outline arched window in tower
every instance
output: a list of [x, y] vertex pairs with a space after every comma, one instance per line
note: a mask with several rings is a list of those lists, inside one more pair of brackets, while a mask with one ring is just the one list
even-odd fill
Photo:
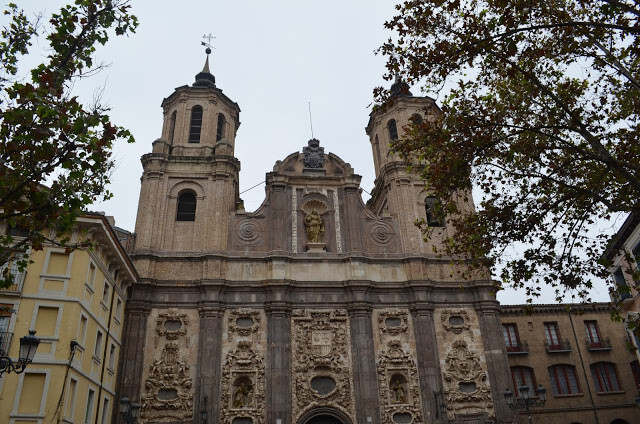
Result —
[[410, 117], [410, 120], [412, 123], [417, 125], [422, 123], [423, 121], [421, 114], [415, 113]]
[[225, 136], [225, 129], [226, 121], [225, 116], [221, 113], [218, 114], [217, 126], [216, 141], [218, 141], [222, 140]]
[[183, 191], [178, 195], [178, 200], [176, 220], [179, 221], [195, 221], [196, 206], [197, 202], [195, 193], [191, 191]]
[[200, 141], [201, 132], [203, 116], [203, 110], [201, 106], [193, 106], [191, 113], [191, 117], [189, 137], [189, 143], [199, 143]]
[[444, 215], [441, 203], [436, 197], [432, 196], [428, 196], [425, 200], [425, 209], [427, 221], [427, 225], [431, 227], [444, 227]]
[[398, 139], [398, 135], [397, 126], [395, 119], [392, 119], [388, 121], [387, 127], [389, 132], [389, 136], [390, 140], [396, 140]]

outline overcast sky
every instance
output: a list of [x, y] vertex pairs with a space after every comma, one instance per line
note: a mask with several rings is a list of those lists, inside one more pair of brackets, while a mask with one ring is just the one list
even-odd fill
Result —
[[[368, 192], [373, 188], [374, 172], [370, 145], [364, 130], [371, 110], [373, 88], [380, 85], [389, 86], [383, 79], [385, 59], [373, 53], [391, 34], [382, 24], [394, 14], [394, 2], [380, 0], [317, 1], [295, 0], [285, 1], [271, 0], [215, 1], [187, 0], [180, 3], [163, 0], [132, 0], [134, 14], [140, 19], [140, 27], [133, 36], [113, 38], [97, 52], [98, 60], [110, 66], [100, 73], [77, 84], [76, 91], [86, 100], [90, 100], [97, 90], [101, 91], [102, 102], [110, 106], [112, 121], [131, 130], [136, 140], [134, 145], [118, 144], [115, 149], [116, 169], [113, 175], [111, 188], [115, 198], [92, 208], [114, 216], [118, 227], [134, 231], [142, 168], [139, 157], [151, 151], [151, 143], [161, 135], [162, 121], [161, 101], [177, 87], [192, 84], [195, 76], [202, 68], [206, 57], [201, 43], [204, 34], [214, 34], [211, 64], [217, 87], [240, 106], [240, 127], [237, 134], [235, 155], [241, 161], [240, 192], [261, 183], [276, 161], [302, 149], [310, 138], [309, 107], [310, 101], [314, 136], [319, 139], [326, 153], [332, 152], [351, 164], [357, 174], [362, 175], [362, 188]], [[18, 2], [31, 12], [43, 11], [48, 15], [65, 1], [38, 0]], [[248, 211], [256, 210], [264, 199], [264, 184], [241, 195]], [[524, 303], [525, 296], [509, 291], [498, 296], [505, 303]], [[594, 300], [608, 301], [606, 289], [600, 285], [594, 292]], [[36, 45], [28, 61], [42, 61]], [[541, 301], [553, 302], [552, 296], [545, 296]], [[414, 94], [421, 94], [419, 89], [413, 88]], [[437, 93], [426, 93], [437, 98]]]

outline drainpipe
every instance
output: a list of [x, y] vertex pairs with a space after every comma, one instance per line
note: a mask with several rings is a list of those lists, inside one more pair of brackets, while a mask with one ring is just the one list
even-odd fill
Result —
[[589, 381], [584, 362], [580, 347], [581, 343], [578, 340], [573, 320], [572, 321], [571, 307], [569, 307], [568, 313], [576, 344], [576, 346], [580, 360], [583, 372], [585, 384], [587, 388], [592, 408], [594, 413], [595, 419], [595, 423], [599, 424], [599, 421], [597, 411], [589, 383]]

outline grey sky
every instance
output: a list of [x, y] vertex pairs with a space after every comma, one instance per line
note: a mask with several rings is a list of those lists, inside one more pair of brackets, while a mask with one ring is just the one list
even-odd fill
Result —
[[[275, 162], [302, 148], [311, 137], [307, 102], [311, 102], [314, 136], [319, 139], [326, 152], [333, 152], [352, 165], [356, 173], [362, 175], [362, 188], [371, 192], [374, 178], [371, 149], [364, 130], [371, 108], [373, 87], [390, 83], [383, 80], [384, 58], [374, 55], [374, 50], [392, 34], [382, 24], [394, 14], [394, 3], [380, 0], [320, 1], [218, 1], [186, 0], [179, 4], [174, 1], [132, 0], [133, 12], [141, 20], [137, 33], [127, 38], [113, 38], [97, 52], [98, 60], [111, 65], [97, 75], [77, 83], [76, 90], [86, 101], [91, 99], [97, 87], [102, 87], [102, 101], [110, 106], [113, 122], [129, 128], [137, 139], [134, 145], [119, 144], [116, 148], [117, 167], [113, 175], [111, 188], [115, 198], [93, 207], [115, 217], [117, 226], [134, 231], [141, 174], [140, 156], [151, 151], [151, 142], [160, 136], [162, 124], [161, 101], [177, 87], [192, 83], [205, 62], [204, 48], [200, 44], [205, 33], [214, 35], [211, 68], [219, 88], [241, 107], [240, 126], [236, 141], [236, 155], [241, 162], [240, 191], [262, 182]], [[264, 185], [242, 195], [247, 211], [255, 211], [264, 199]], [[37, 0], [23, 3], [22, 7], [50, 12], [66, 2]], [[524, 302], [524, 296], [510, 292], [499, 296], [506, 303]], [[603, 287], [594, 292], [594, 300], [609, 300]], [[40, 60], [35, 49], [29, 60]], [[553, 297], [545, 297], [542, 301], [551, 302]]]

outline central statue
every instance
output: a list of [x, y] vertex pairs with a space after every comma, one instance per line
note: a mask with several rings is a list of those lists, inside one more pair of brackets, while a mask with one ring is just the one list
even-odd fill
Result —
[[320, 216], [317, 212], [317, 208], [314, 208], [311, 213], [307, 214], [304, 219], [305, 229], [306, 227], [307, 238], [309, 243], [321, 243], [325, 231], [324, 224]]

